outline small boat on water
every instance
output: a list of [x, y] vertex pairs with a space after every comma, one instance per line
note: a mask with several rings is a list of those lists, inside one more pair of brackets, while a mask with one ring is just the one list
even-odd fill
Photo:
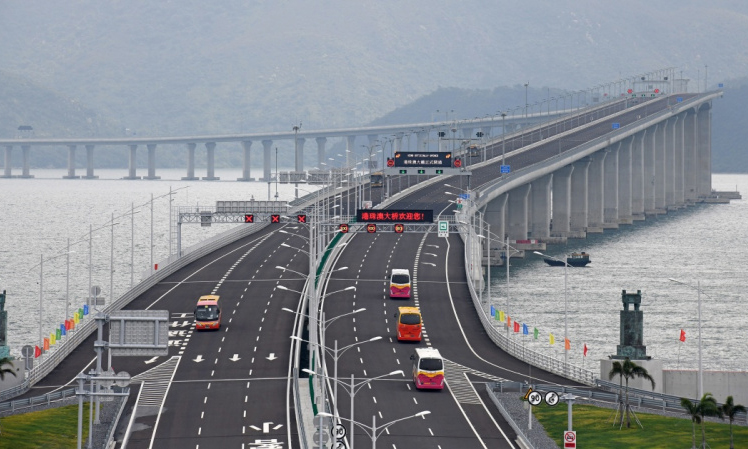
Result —
[[[589, 254], [585, 252], [578, 253], [574, 252], [566, 259], [566, 263], [570, 266], [577, 267], [583, 267], [592, 261], [590, 261]], [[548, 265], [553, 266], [564, 266], [563, 262], [559, 260], [547, 258], [544, 258], [544, 260]]]

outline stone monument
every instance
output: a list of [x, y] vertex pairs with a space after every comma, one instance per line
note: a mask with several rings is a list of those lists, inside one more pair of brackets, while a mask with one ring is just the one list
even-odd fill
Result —
[[1, 295], [0, 293], [0, 358], [5, 358], [10, 357], [10, 350], [7, 344], [7, 311], [4, 309], [6, 297], [6, 292], [4, 289]]
[[[642, 301], [641, 289], [634, 293], [628, 293], [622, 289], [621, 299], [624, 307], [620, 312], [620, 336], [616, 354], [600, 360], [600, 376], [602, 380], [620, 383], [618, 378], [609, 379], [608, 375], [614, 362], [629, 359], [637, 365], [645, 368], [654, 379], [656, 386], [653, 391], [662, 392], [663, 384], [662, 361], [654, 359], [646, 354], [646, 347], [644, 343], [644, 333], [643, 312], [640, 308]], [[650, 382], [636, 378], [629, 381], [629, 387], [647, 390], [652, 390]]]
[[[621, 297], [624, 309], [620, 311], [620, 343], [617, 347], [617, 354], [610, 357], [613, 359], [618, 359], [622, 360], [628, 358], [631, 360], [649, 360], [652, 358], [646, 355], [646, 347], [643, 343], [643, 311], [640, 310], [641, 300], [641, 289], [634, 293], [628, 293], [623, 289]], [[633, 306], [633, 310], [629, 310], [629, 305]]]

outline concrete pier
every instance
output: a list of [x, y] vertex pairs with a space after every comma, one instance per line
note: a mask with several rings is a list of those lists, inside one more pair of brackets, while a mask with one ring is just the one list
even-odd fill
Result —
[[193, 143], [186, 144], [188, 152], [187, 176], [180, 178], [183, 180], [198, 180], [199, 178], [195, 176], [195, 153], [196, 145], [197, 144]]
[[205, 145], [207, 152], [207, 175], [201, 179], [211, 181], [220, 180], [220, 178], [215, 176], [215, 152], [216, 142], [206, 142]]
[[63, 179], [79, 179], [80, 177], [75, 175], [75, 161], [76, 145], [68, 145], [68, 159], [67, 168], [68, 170], [67, 175], [63, 176]]
[[243, 150], [242, 178], [237, 178], [237, 181], [241, 181], [245, 182], [254, 181], [254, 178], [251, 177], [250, 174], [251, 149], [252, 141], [242, 141], [241, 143]]
[[142, 179], [153, 180], [157, 180], [161, 178], [156, 175], [155, 160], [156, 148], [156, 144], [148, 144], [146, 145], [148, 152], [148, 175]]
[[128, 172], [128, 176], [122, 179], [135, 180], [142, 178], [136, 175], [136, 154], [138, 145], [132, 144], [128, 146], [130, 150], [129, 155]]

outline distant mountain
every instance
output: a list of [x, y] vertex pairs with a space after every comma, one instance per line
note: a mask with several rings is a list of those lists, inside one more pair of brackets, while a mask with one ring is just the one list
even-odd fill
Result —
[[[309, 128], [360, 126], [449, 85], [485, 93], [499, 86], [520, 86], [527, 82], [541, 93], [547, 85], [577, 90], [663, 67], [676, 67], [676, 74], [692, 79], [691, 87], [711, 81], [748, 76], [748, 2], [737, 0], [628, 0], [624, 2], [536, 0], [531, 2], [470, 0], [379, 0], [374, 2], [281, 0], [163, 1], [36, 0], [0, 2], [0, 69], [39, 84], [59, 95], [89, 107], [118, 124], [118, 131], [128, 129], [140, 136], [228, 133], [254, 130], [288, 130], [300, 120]], [[37, 133], [61, 132], [32, 122]], [[496, 109], [524, 104], [515, 100]], [[456, 109], [465, 118], [469, 111]]]

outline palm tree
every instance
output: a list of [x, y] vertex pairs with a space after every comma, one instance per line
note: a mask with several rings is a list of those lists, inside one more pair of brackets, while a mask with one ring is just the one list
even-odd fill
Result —
[[745, 406], [738, 404], [734, 404], [733, 396], [729, 395], [726, 399], [725, 403], [722, 405], [721, 410], [724, 416], [729, 419], [730, 429], [730, 449], [734, 449], [733, 438], [732, 424], [737, 413], [742, 412], [746, 412], [747, 410]]
[[705, 422], [704, 418], [707, 416], [718, 416], [721, 420], [723, 417], [722, 410], [717, 404], [716, 400], [711, 393], [705, 393], [697, 405], [701, 419], [702, 441], [701, 447], [706, 449], [705, 434]]
[[[5, 379], [5, 374], [11, 374], [15, 377], [17, 376], [15, 371], [13, 371], [13, 364], [12, 359], [8, 357], [3, 357], [5, 358], [0, 358], [0, 381]], [[6, 368], [6, 364], [10, 366], [10, 368]]]
[[681, 403], [682, 407], [686, 410], [686, 412], [690, 417], [692, 421], [692, 449], [696, 449], [695, 442], [695, 425], [701, 423], [701, 419], [700, 412], [698, 405], [694, 403], [690, 400], [686, 398], [681, 398]]
[[[635, 378], [642, 378], [650, 381], [653, 389], [655, 388], [655, 381], [645, 368], [634, 363], [628, 358], [626, 358], [623, 363], [617, 361], [613, 363], [612, 367], [609, 373], [609, 379], [611, 379], [617, 375], [624, 379], [626, 383], [625, 406], [626, 422], [628, 428], [630, 428], [630, 409], [628, 391], [629, 380]], [[621, 418], [623, 421], [623, 413]]]

